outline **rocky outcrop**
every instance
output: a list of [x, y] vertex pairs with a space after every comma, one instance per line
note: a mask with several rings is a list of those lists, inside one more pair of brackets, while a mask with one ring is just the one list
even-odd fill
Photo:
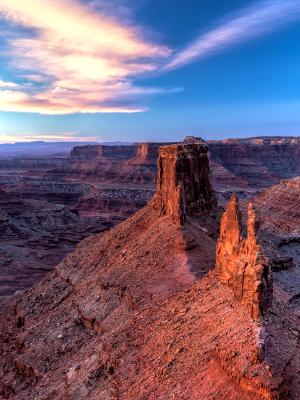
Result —
[[161, 147], [159, 151], [156, 201], [162, 215], [169, 215], [176, 224], [184, 224], [188, 216], [195, 216], [209, 213], [216, 205], [216, 201], [213, 189], [210, 183], [210, 172], [209, 163], [207, 155], [207, 146], [199, 144], [182, 144]]
[[244, 238], [242, 232], [242, 215], [239, 209], [238, 200], [235, 194], [229, 202], [228, 207], [221, 220], [220, 237], [217, 244], [216, 257], [216, 271], [221, 282], [231, 287], [234, 293], [235, 298], [247, 306], [252, 318], [256, 320], [263, 316], [271, 304], [273, 290], [271, 269], [268, 263], [268, 259], [264, 255], [261, 247], [258, 242], [258, 231], [259, 225], [256, 213], [251, 202], [248, 207], [247, 237]]

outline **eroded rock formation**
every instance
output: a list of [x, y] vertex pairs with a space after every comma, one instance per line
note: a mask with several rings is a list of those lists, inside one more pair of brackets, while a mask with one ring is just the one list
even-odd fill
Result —
[[216, 199], [210, 181], [210, 172], [209, 163], [207, 155], [207, 146], [197, 143], [195, 144], [185, 144], [165, 146], [160, 148], [158, 162], [157, 189], [157, 193], [156, 197], [160, 211], [162, 215], [169, 215], [175, 223], [183, 224], [188, 216], [194, 216], [204, 214], [212, 210], [216, 205]]
[[245, 304], [249, 310], [252, 318], [256, 320], [263, 316], [265, 312], [271, 304], [273, 291], [272, 282], [272, 275], [268, 260], [264, 254], [262, 249], [258, 242], [258, 232], [259, 224], [255, 210], [251, 202], [248, 207], [247, 237], [244, 238], [242, 232], [242, 215], [239, 209], [237, 196], [234, 194], [229, 202], [228, 207], [221, 220], [220, 235], [217, 245], [216, 256], [216, 270], [221, 282], [226, 284], [232, 288], [235, 298]]

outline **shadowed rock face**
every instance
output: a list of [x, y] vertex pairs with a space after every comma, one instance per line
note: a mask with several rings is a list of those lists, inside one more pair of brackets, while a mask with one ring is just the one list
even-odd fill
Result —
[[251, 203], [248, 205], [247, 239], [242, 236], [242, 215], [239, 209], [238, 200], [234, 194], [229, 202], [228, 207], [221, 220], [220, 237], [217, 244], [216, 257], [216, 270], [221, 282], [230, 286], [234, 292], [235, 298], [247, 306], [253, 319], [259, 319], [271, 304], [272, 300], [273, 286], [271, 270], [267, 259], [264, 255], [258, 242], [257, 235], [259, 225], [256, 213]]
[[172, 218], [174, 222], [181, 225], [186, 221], [187, 216], [194, 216], [209, 213], [216, 205], [216, 199], [210, 181], [210, 171], [206, 145], [199, 144], [184, 144], [161, 147], [159, 151], [157, 185], [157, 196], [158, 206], [162, 215], [168, 215]]

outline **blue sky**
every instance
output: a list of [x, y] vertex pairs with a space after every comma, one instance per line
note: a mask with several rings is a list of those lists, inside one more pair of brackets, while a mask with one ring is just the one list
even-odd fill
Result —
[[30, 5], [24, 0], [0, 0], [0, 142], [32, 140], [91, 140], [160, 141], [177, 140], [187, 135], [215, 138], [267, 135], [300, 135], [300, 3], [296, 0], [229, 1], [205, 0], [188, 0], [184, 3], [180, 0], [95, 0], [81, 2], [73, 0], [31, 0]]

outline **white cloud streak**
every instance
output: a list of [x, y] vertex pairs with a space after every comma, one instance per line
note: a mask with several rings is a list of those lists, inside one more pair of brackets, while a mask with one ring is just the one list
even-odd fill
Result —
[[18, 84], [17, 84], [13, 82], [9, 82], [1, 80], [0, 81], [0, 88], [13, 88], [18, 87]]
[[218, 27], [202, 35], [196, 40], [179, 53], [175, 55], [173, 59], [163, 68], [164, 71], [177, 69], [194, 61], [222, 51], [231, 46], [245, 41], [255, 37], [263, 35], [276, 30], [281, 26], [287, 23], [300, 18], [300, 0], [265, 0], [245, 9], [234, 16], [231, 16], [228, 21], [222, 24]]
[[27, 142], [37, 141], [58, 142], [56, 141], [63, 142], [96, 142], [106, 138], [99, 136], [92, 136], [82, 137], [79, 132], [49, 132], [33, 133], [35, 132], [28, 133], [24, 133], [20, 132], [15, 134], [8, 134], [0, 133], [0, 144], [6, 143]]

